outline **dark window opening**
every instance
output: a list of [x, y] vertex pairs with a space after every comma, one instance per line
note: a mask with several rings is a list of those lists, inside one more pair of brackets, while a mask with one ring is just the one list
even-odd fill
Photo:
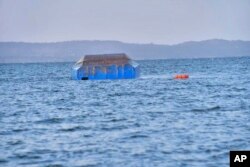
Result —
[[88, 80], [88, 77], [82, 77], [81, 80]]

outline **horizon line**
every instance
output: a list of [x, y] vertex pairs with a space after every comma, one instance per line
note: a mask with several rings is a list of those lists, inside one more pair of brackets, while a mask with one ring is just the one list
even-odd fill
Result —
[[193, 40], [185, 41], [177, 43], [171, 44], [164, 44], [151, 42], [147, 43], [143, 43], [139, 42], [138, 43], [134, 42], [127, 42], [116, 40], [108, 40], [110, 39], [104, 40], [97, 40], [99, 39], [91, 40], [86, 39], [78, 40], [73, 40], [57, 41], [53, 41], [39, 42], [21, 41], [0, 41], [0, 43], [18, 43], [35, 44], [53, 44], [58, 43], [75, 42], [82, 42], [86, 41], [91, 42], [117, 42], [126, 44], [130, 44], [147, 45], [165, 45], [172, 46], [186, 43], [193, 42], [202, 42], [215, 40], [222, 41], [227, 41], [232, 42], [236, 41], [245, 42], [250, 42], [250, 40], [235, 39], [231, 40], [225, 39], [213, 38], [209, 38], [211, 39], [197, 40]]

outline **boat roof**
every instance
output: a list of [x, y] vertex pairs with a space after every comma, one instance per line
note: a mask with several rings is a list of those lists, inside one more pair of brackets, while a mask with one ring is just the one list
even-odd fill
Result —
[[77, 62], [76, 64], [89, 65], [110, 65], [114, 64], [117, 65], [121, 65], [129, 63], [131, 59], [124, 53], [117, 53], [113, 54], [106, 54], [90, 55], [86, 55]]

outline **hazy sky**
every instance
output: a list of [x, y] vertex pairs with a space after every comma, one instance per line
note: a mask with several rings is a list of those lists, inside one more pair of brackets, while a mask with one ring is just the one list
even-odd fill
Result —
[[193, 40], [202, 40], [214, 38], [219, 38], [233, 40], [250, 40], [250, 0], [0, 0], [0, 41], [15, 41], [38, 42], [44, 42], [74, 40], [116, 40], [135, 43], [153, 43], [170, 44]]

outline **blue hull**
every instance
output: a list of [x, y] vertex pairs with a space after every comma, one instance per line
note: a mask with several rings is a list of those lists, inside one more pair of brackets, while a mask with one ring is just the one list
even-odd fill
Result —
[[102, 80], [107, 79], [111, 80], [122, 79], [134, 79], [139, 77], [140, 75], [140, 71], [139, 66], [133, 67], [133, 66], [129, 64], [125, 64], [127, 65], [121, 66], [112, 65], [107, 67], [97, 66], [89, 66], [85, 67], [83, 66], [73, 67], [72, 70], [72, 74], [71, 72], [72, 79], [77, 80]]

